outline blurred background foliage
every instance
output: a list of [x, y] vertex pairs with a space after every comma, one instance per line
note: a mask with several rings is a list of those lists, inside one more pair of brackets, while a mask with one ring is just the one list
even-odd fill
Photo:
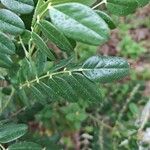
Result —
[[[143, 9], [139, 9], [136, 14], [125, 17], [121, 17], [111, 16], [113, 17], [118, 28], [112, 31], [111, 36], [108, 42], [98, 48], [96, 47], [78, 43], [75, 51], [79, 62], [84, 60], [91, 56], [96, 54], [118, 56], [126, 58], [131, 65], [131, 69], [130, 76], [121, 81], [110, 84], [99, 85], [101, 88], [103, 100], [100, 104], [92, 104], [81, 100], [77, 103], [59, 102], [53, 102], [47, 106], [35, 105], [30, 108], [16, 106], [11, 102], [14, 100], [20, 104], [19, 98], [14, 96], [13, 99], [9, 99], [11, 91], [10, 91], [9, 86], [5, 87], [7, 83], [1, 78], [1, 76], [5, 76], [5, 70], [0, 68], [0, 73], [1, 83], [3, 87], [0, 91], [0, 112], [4, 111], [5, 117], [12, 119], [17, 119], [28, 124], [31, 132], [27, 134], [23, 139], [28, 140], [33, 139], [42, 145], [49, 145], [49, 150], [58, 150], [62, 149], [67, 150], [136, 150], [150, 150], [150, 136], [150, 108], [149, 104], [150, 94], [150, 14], [150, 4]], [[12, 109], [6, 109], [7, 103], [11, 103], [8, 107]], [[15, 112], [10, 114], [9, 110]], [[27, 17], [22, 16], [22, 18], [27, 19]]]

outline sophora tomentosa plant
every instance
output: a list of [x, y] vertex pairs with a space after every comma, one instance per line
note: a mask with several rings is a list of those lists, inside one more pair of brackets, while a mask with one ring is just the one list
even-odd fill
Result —
[[[96, 10], [100, 5], [104, 5], [109, 13], [123, 16], [135, 12], [136, 9], [149, 3], [149, 0], [103, 0], [96, 5], [90, 7], [96, 0], [34, 0], [1, 0], [0, 19], [0, 67], [5, 69], [6, 74], [0, 78], [7, 81], [11, 91], [10, 96], [5, 106], [1, 110], [1, 116], [14, 95], [18, 95], [26, 107], [30, 107], [36, 103], [41, 103], [43, 106], [50, 102], [63, 100], [68, 101], [75, 102], [81, 99], [96, 103], [101, 103], [101, 98], [100, 89], [98, 88], [97, 83], [105, 83], [120, 79], [128, 75], [129, 69], [129, 65], [127, 61], [121, 58], [106, 56], [92, 56], [84, 62], [77, 63], [77, 55], [74, 50], [78, 41], [86, 44], [98, 46], [108, 40], [110, 33], [110, 29], [114, 29], [116, 26], [110, 16], [106, 13], [104, 11]], [[0, 143], [8, 143], [17, 139], [24, 135], [27, 130], [27, 125], [21, 124], [10, 123], [5, 124], [6, 120], [1, 121], [0, 132]], [[24, 150], [33, 149], [40, 150], [45, 148], [32, 142], [17, 142], [8, 146], [7, 150]], [[61, 53], [62, 57], [58, 56], [57, 49]], [[5, 149], [2, 144], [0, 148]], [[51, 42], [53, 46], [49, 46]]]

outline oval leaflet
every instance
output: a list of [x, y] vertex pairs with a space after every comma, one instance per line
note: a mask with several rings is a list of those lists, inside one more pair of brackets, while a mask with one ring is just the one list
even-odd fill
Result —
[[1, 0], [1, 3], [9, 9], [17, 13], [23, 14], [27, 14], [32, 12], [34, 8], [34, 1], [32, 0]]
[[23, 22], [19, 16], [18, 16], [14, 13], [8, 10], [4, 9], [0, 9], [0, 30], [5, 33], [10, 33], [8, 34], [16, 35], [20, 34], [24, 31], [25, 27], [24, 23]]

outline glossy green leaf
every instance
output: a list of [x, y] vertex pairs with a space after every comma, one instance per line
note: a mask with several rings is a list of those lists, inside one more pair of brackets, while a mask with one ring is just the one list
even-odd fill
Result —
[[98, 45], [104, 42], [108, 39], [109, 31], [109, 29], [107, 25], [104, 20], [99, 17], [92, 9], [84, 5], [77, 3], [66, 3], [64, 4], [57, 5], [53, 7], [52, 6], [49, 10], [49, 13], [52, 23], [61, 31], [68, 37], [73, 39], [77, 41], [93, 45]]
[[112, 14], [124, 16], [124, 15], [128, 15], [129, 14], [134, 13], [138, 6], [138, 4], [136, 0], [107, 0], [107, 8]]
[[10, 68], [11, 67], [13, 63], [9, 56], [8, 55], [0, 54], [0, 67], [6, 68]]
[[116, 26], [111, 17], [102, 11], [98, 10], [96, 10], [96, 12], [108, 25], [110, 29], [115, 29], [116, 27]]
[[4, 9], [0, 9], [0, 30], [6, 33], [12, 34], [15, 35], [21, 34], [24, 30], [25, 28], [23, 21], [21, 20], [19, 16], [18, 16], [14, 13], [8, 10]]
[[23, 14], [27, 14], [32, 12], [34, 8], [34, 1], [32, 0], [1, 0], [1, 2], [4, 6], [13, 11], [17, 13]]
[[66, 37], [59, 31], [57, 29], [54, 25], [49, 22], [45, 20], [41, 20], [43, 21], [40, 21], [39, 26], [45, 36], [58, 46], [59, 48], [65, 51], [69, 52], [73, 50], [73, 47], [72, 46]]
[[148, 4], [149, 2], [150, 4], [150, 0], [135, 0], [137, 1], [139, 6], [142, 7]]
[[42, 147], [39, 145], [35, 143], [31, 142], [19, 142], [21, 143], [16, 143], [9, 146], [8, 149], [9, 150], [42, 150]]
[[5, 125], [4, 124], [1, 128], [0, 126], [0, 143], [7, 143], [15, 140], [19, 138], [24, 135], [27, 131], [28, 127], [24, 124], [9, 124]]
[[49, 48], [48, 47], [40, 36], [34, 32], [32, 32], [32, 37], [33, 41], [37, 47], [41, 52], [46, 53], [48, 57], [52, 60], [55, 60], [55, 57], [51, 51], [53, 51]]
[[93, 81], [104, 82], [112, 82], [112, 81], [120, 79], [128, 75], [129, 71], [129, 65], [127, 61], [123, 59], [118, 57], [114, 57], [98, 56], [94, 56], [90, 58], [83, 64], [83, 71], [82, 71], [84, 75], [88, 78]]
[[0, 33], [0, 53], [11, 55], [15, 54], [15, 49], [16, 49], [14, 44], [6, 35], [1, 32]]
[[51, 0], [52, 4], [54, 5], [64, 3], [71, 2], [75, 2], [80, 3], [91, 6], [93, 4], [97, 1], [95, 0]]

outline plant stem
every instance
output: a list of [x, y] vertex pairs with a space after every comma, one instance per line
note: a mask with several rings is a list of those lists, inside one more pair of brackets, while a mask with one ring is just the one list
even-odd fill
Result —
[[118, 116], [117, 122], [120, 121], [123, 116], [123, 115], [125, 112], [128, 106], [128, 105], [134, 96], [137, 92], [140, 87], [140, 84], [137, 84], [133, 89], [130, 94], [128, 98], [127, 97], [126, 102], [120, 112]]
[[89, 117], [104, 127], [105, 127], [110, 130], [114, 129], [113, 128], [107, 124], [102, 121], [101, 121], [95, 117], [91, 115], [89, 115]]
[[1, 150], [6, 150], [1, 144], [0, 145]]
[[103, 4], [106, 4], [107, 2], [107, 0], [102, 0], [101, 2], [91, 8], [94, 9], [98, 7]]
[[28, 57], [28, 52], [23, 42], [21, 37], [19, 36], [20, 43], [25, 53], [26, 57]]

